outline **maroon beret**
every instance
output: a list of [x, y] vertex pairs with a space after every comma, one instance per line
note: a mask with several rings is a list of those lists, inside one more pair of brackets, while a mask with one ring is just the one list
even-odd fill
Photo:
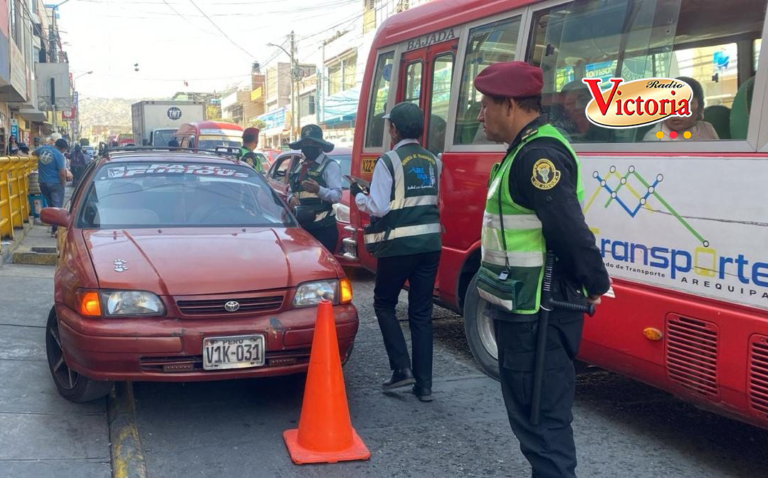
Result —
[[245, 129], [243, 133], [243, 136], [248, 135], [253, 135], [258, 136], [260, 132], [259, 128], [253, 127], [249, 127]]
[[484, 69], [475, 79], [474, 84], [477, 90], [486, 95], [507, 98], [520, 98], [540, 95], [543, 87], [543, 73], [541, 68], [535, 67], [521, 61], [511, 61], [492, 64]]

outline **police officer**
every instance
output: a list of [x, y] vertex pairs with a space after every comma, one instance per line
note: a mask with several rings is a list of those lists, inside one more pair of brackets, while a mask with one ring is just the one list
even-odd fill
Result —
[[257, 171], [263, 173], [263, 169], [262, 164], [258, 156], [254, 152], [254, 151], [258, 145], [258, 138], [260, 130], [254, 127], [249, 127], [244, 130], [242, 138], [243, 140], [243, 144], [238, 155], [239, 160], [247, 163]]
[[610, 287], [610, 281], [592, 233], [586, 224], [580, 203], [584, 195], [578, 157], [564, 137], [540, 117], [543, 71], [520, 61], [490, 65], [476, 77], [475, 86], [483, 95], [479, 119], [489, 140], [509, 145], [506, 157], [492, 169], [483, 223], [481, 268], [478, 274], [478, 292], [489, 304], [485, 313], [494, 319], [502, 390], [510, 423], [536, 478], [575, 478], [576, 454], [571, 422], [575, 388], [574, 359], [579, 349], [583, 325], [583, 313], [556, 309], [550, 313], [539, 426], [531, 423], [531, 395], [545, 251], [550, 250], [558, 257], [554, 266], [552, 299], [580, 304], [597, 303]]
[[[374, 307], [389, 359], [392, 376], [382, 387], [387, 390], [414, 384], [412, 391], [420, 401], [431, 401], [433, 346], [432, 319], [432, 297], [441, 251], [441, 226], [439, 222], [438, 189], [442, 164], [432, 153], [421, 147], [418, 140], [424, 129], [424, 115], [417, 105], [409, 103], [399, 103], [383, 118], [389, 120], [389, 131], [394, 149], [379, 158], [374, 169], [370, 195], [362, 194], [357, 182], [352, 184], [351, 191], [360, 210], [377, 219], [365, 232], [365, 244], [378, 260], [374, 297]], [[409, 280], [408, 310], [413, 352], [413, 367], [395, 311], [400, 291]]]
[[316, 125], [307, 125], [302, 128], [300, 140], [288, 145], [293, 149], [298, 149], [302, 151], [304, 158], [300, 165], [296, 165], [289, 176], [290, 190], [288, 201], [291, 206], [296, 207], [300, 205], [310, 207], [315, 214], [313, 223], [301, 225], [331, 252], [335, 251], [338, 238], [338, 232], [333, 205], [339, 202], [342, 196], [342, 185], [341, 170], [339, 164], [324, 154], [330, 152], [335, 148], [333, 144], [323, 139], [322, 129]]

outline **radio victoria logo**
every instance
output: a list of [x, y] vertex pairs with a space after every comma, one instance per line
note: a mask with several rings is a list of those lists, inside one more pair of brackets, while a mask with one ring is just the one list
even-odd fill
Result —
[[686, 83], [677, 79], [657, 78], [636, 80], [625, 83], [622, 78], [610, 78], [611, 87], [604, 90], [600, 89], [602, 78], [582, 79], [589, 88], [593, 99], [587, 106], [586, 111], [587, 118], [596, 125], [607, 128], [618, 129], [635, 128], [660, 122], [672, 116], [691, 117], [690, 103], [693, 96], [693, 89]]
[[[734, 249], [715, 231], [708, 229], [708, 233], [718, 236], [712, 242], [700, 228], [706, 226], [693, 215], [676, 210], [674, 203], [691, 204], [690, 198], [680, 196], [690, 191], [675, 186], [690, 184], [695, 173], [689, 170], [680, 177], [675, 163], [669, 163], [660, 170], [650, 170], [659, 163], [628, 162], [624, 165], [612, 161], [599, 166], [591, 175], [597, 185], [585, 202], [584, 213], [600, 207], [616, 211], [617, 215], [611, 214], [611, 220], [621, 220], [621, 225], [603, 224], [604, 228], [593, 228], [601, 253], [610, 271], [615, 270], [665, 283], [672, 282], [685, 290], [693, 290], [720, 298], [740, 298], [742, 302], [754, 305], [768, 303], [768, 262], [749, 256], [747, 250]], [[689, 118], [692, 114], [693, 89], [685, 82], [677, 79], [653, 78], [625, 82], [620, 78], [611, 78], [606, 88], [601, 88], [602, 78], [582, 79], [593, 97], [584, 110], [589, 122], [602, 128], [627, 129], [652, 125], [674, 117]], [[667, 227], [660, 222], [651, 229], [645, 229], [631, 240], [623, 236], [625, 229], [623, 216], [635, 221], [647, 213], [654, 222], [667, 218], [679, 223], [680, 229]], [[679, 137], [691, 139], [690, 131], [681, 131]], [[677, 131], [668, 131], [670, 139], [678, 139]], [[664, 134], [660, 128], [655, 137], [662, 140]], [[725, 247], [721, 252], [716, 247]]]
[[176, 107], [170, 107], [167, 112], [167, 116], [172, 120], [178, 120], [182, 117], [182, 112], [180, 108]]

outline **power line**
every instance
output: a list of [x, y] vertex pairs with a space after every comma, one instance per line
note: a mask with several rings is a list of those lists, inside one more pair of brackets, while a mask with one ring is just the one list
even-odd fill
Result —
[[256, 58], [250, 53], [238, 44], [222, 29], [193, 1], [195, 0], [189, 0], [192, 5], [214, 26], [227, 40], [239, 49], [245, 53], [252, 59]]

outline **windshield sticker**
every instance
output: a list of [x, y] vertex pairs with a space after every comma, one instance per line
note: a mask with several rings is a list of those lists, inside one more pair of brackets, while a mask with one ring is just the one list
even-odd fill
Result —
[[107, 168], [107, 177], [102, 176], [100, 179], [113, 179], [158, 174], [168, 175], [171, 174], [190, 174], [204, 176], [247, 178], [252, 176], [251, 175], [232, 169], [223, 168], [218, 166], [202, 165], [162, 164], [143, 164], [139, 165], [111, 166]]

